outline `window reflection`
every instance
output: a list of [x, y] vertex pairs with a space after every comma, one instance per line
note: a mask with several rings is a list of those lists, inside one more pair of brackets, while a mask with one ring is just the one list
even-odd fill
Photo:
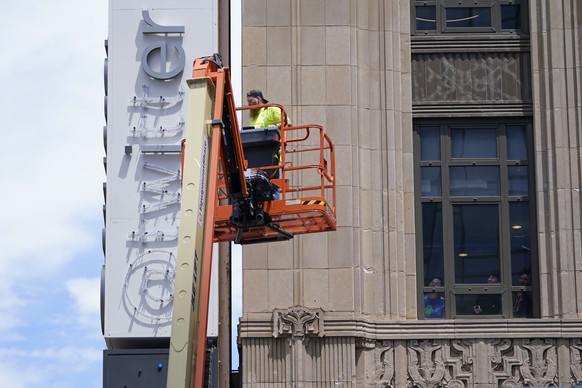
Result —
[[508, 160], [527, 160], [527, 148], [525, 126], [521, 125], [510, 125], [506, 127], [507, 148]]
[[528, 196], [528, 166], [508, 166], [508, 194], [512, 196]]
[[528, 272], [532, 268], [531, 257], [531, 248], [529, 210], [530, 203], [527, 200], [522, 202], [510, 202], [509, 207], [510, 229], [510, 247], [511, 251], [512, 285], [520, 285], [520, 276], [523, 271]]
[[499, 166], [458, 166], [450, 168], [450, 196], [500, 196], [500, 187]]
[[[423, 264], [425, 276], [435, 276], [444, 277], [443, 241], [442, 222], [442, 203], [422, 203], [423, 247]], [[425, 284], [429, 282], [430, 278], [425, 278]]]
[[499, 218], [498, 205], [453, 205], [453, 224], [455, 267], [455, 282], [459, 284], [476, 284], [488, 282], [488, 274], [500, 272], [500, 261]]
[[521, 12], [521, 8], [519, 4], [513, 4], [511, 5], [501, 5], [501, 18], [502, 24], [501, 28], [504, 29], [517, 30], [521, 29], [521, 18], [520, 14]]
[[428, 167], [426, 166], [421, 168], [421, 178], [422, 194], [423, 196], [434, 197], [441, 196], [441, 171], [440, 167]]
[[491, 8], [487, 7], [466, 7], [452, 8], [446, 8], [446, 26], [449, 27], [467, 28], [486, 27], [491, 27]]
[[423, 31], [432, 31], [436, 30], [436, 6], [416, 6], [416, 29]]
[[451, 135], [452, 158], [497, 158], [497, 142], [496, 129], [451, 129], [450, 133]]
[[421, 161], [435, 161], [440, 160], [440, 127], [422, 127], [419, 129], [420, 135], [420, 139]]

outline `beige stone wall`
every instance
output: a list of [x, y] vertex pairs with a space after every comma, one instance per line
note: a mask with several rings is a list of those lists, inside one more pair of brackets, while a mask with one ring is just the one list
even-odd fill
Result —
[[[542, 319], [417, 321], [410, 56], [410, 5], [408, 1], [354, 0], [243, 0], [243, 90], [261, 89], [269, 100], [285, 105], [294, 123], [322, 123], [337, 147], [338, 231], [331, 233], [300, 236], [290, 241], [243, 247], [243, 311], [240, 328], [242, 382], [247, 386], [316, 386], [399, 387], [408, 385], [463, 387], [571, 385], [582, 382], [582, 251], [580, 184], [582, 177], [582, 2], [574, 0], [530, 1], [532, 92], [534, 114], [541, 304]], [[420, 366], [433, 375], [419, 373]]]
[[244, 313], [249, 314], [297, 305], [340, 312], [388, 315], [395, 319], [416, 318], [412, 151], [410, 100], [409, 9], [405, 2], [391, 1], [305, 0], [245, 1], [243, 21], [243, 90], [261, 89], [270, 101], [284, 104], [294, 123], [322, 123], [335, 143], [337, 158], [338, 230], [333, 233], [298, 237], [289, 242], [244, 248]]
[[539, 246], [541, 297], [542, 317], [557, 317], [582, 318], [582, 213], [580, 192], [582, 172], [582, 2], [575, 0], [554, 1], [550, 8], [544, 0], [531, 1], [531, 34], [534, 110]]

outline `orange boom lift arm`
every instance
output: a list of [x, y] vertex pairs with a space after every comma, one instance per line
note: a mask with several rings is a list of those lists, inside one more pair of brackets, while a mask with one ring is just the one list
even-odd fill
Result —
[[[202, 388], [204, 384], [204, 369], [212, 252], [212, 242], [229, 242], [245, 244], [287, 240], [298, 234], [332, 231], [336, 230], [336, 191], [334, 146], [320, 125], [289, 126], [285, 108], [275, 104], [235, 107], [229, 69], [223, 66], [219, 54], [196, 59], [193, 66], [192, 79], [187, 81], [190, 88], [187, 125], [182, 147], [182, 197], [174, 301], [167, 388]], [[280, 127], [240, 132], [236, 113], [263, 106], [277, 106], [281, 110], [282, 122]], [[273, 150], [281, 155], [265, 164], [250, 163], [245, 157], [245, 138], [247, 134], [260, 135], [277, 133]]]

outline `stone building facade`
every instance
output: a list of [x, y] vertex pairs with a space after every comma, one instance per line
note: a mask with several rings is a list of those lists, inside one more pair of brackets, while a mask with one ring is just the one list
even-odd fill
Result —
[[[582, 171], [582, 2], [577, 0], [398, 1], [389, 0], [243, 0], [243, 90], [261, 89], [270, 101], [283, 104], [295, 123], [322, 123], [337, 147], [338, 228], [336, 232], [301, 236], [286, 242], [245, 246], [243, 252], [243, 315], [240, 322], [241, 379], [244, 387], [537, 387], [582, 385], [582, 252], [580, 184]], [[454, 158], [457, 136], [474, 136], [467, 128], [485, 129], [479, 134], [493, 133], [492, 147], [507, 149], [491, 159]], [[459, 210], [476, 204], [498, 209], [495, 222], [457, 225]], [[426, 319], [423, 295], [432, 292], [445, 296], [446, 306], [442, 318]], [[472, 314], [477, 293], [494, 294], [502, 308], [491, 315]], [[482, 248], [480, 259], [469, 263], [457, 237], [461, 231]], [[490, 184], [479, 174], [471, 179], [472, 167], [487, 167], [500, 183], [489, 195], [479, 191]], [[517, 235], [510, 225], [518, 206], [526, 210], [527, 234]], [[528, 292], [532, 305], [527, 317], [517, 315], [514, 304], [520, 292]], [[511, 157], [511, 130], [523, 134], [523, 157]], [[473, 279], [490, 266], [501, 280], [493, 285]], [[424, 158], [424, 149], [434, 138], [443, 143], [435, 160]], [[515, 282], [525, 262], [532, 282], [522, 287]], [[494, 227], [495, 254], [485, 252], [494, 244], [485, 238], [489, 225]], [[439, 218], [438, 228], [426, 228], [428, 214]], [[427, 283], [434, 274], [445, 281], [435, 289]], [[459, 184], [472, 187], [464, 193], [457, 191]], [[458, 169], [468, 175], [456, 182]], [[435, 128], [436, 138], [422, 137]], [[525, 239], [514, 249], [513, 238]], [[428, 234], [437, 231], [437, 239], [429, 241]], [[443, 186], [434, 193], [431, 183]]]

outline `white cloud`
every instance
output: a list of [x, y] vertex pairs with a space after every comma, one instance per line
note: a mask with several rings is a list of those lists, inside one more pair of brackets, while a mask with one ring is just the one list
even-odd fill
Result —
[[66, 287], [70, 296], [74, 300], [73, 305], [75, 312], [76, 319], [79, 323], [93, 328], [98, 321], [100, 312], [99, 308], [100, 304], [100, 278], [77, 278], [75, 279], [71, 279], [66, 282]]
[[4, 92], [0, 94], [3, 134], [0, 156], [2, 175], [0, 227], [0, 296], [0, 387], [21, 388], [96, 388], [101, 386], [101, 363], [103, 340], [99, 332], [99, 279], [86, 276], [98, 276], [101, 257], [100, 246], [102, 183], [105, 177], [101, 161], [104, 155], [101, 129], [104, 124], [103, 107], [103, 61], [105, 57], [103, 42], [107, 37], [107, 2], [58, 0], [50, 1], [33, 0], [25, 2], [8, 2], [2, 5], [2, 26], [10, 35], [4, 41], [5, 54], [0, 62], [0, 79]]
[[13, 281], [6, 281], [0, 282], [0, 295], [3, 295], [0, 299], [0, 313], [2, 314], [2, 318], [0, 321], [0, 333], [2, 333], [2, 341], [4, 342], [8, 341], [13, 342], [22, 339], [22, 336], [15, 333], [3, 333], [21, 325], [23, 321], [20, 317], [20, 312], [28, 303], [25, 298], [19, 296], [14, 287]]
[[0, 224], [0, 252], [0, 270], [18, 282], [23, 278], [40, 277], [66, 264], [85, 247], [99, 239], [99, 230], [88, 229], [86, 223], [99, 221], [102, 200], [101, 186], [104, 176], [101, 160], [104, 155], [100, 129], [104, 123], [102, 104], [103, 98], [103, 42], [106, 37], [106, 3], [87, 1], [72, 2], [62, 1], [24, 3], [12, 2], [3, 6], [3, 26], [9, 31], [18, 31], [18, 39], [6, 39], [5, 50], [9, 53], [0, 64], [0, 81], [8, 92], [0, 94], [0, 106], [11, 107], [3, 112], [3, 148], [0, 154], [0, 162], [3, 166], [4, 189], [0, 193], [0, 201], [4, 204]]
[[100, 381], [94, 381], [95, 373], [91, 372], [102, 359], [102, 353], [94, 348], [67, 346], [68, 347], [25, 350], [18, 348], [0, 349], [0, 386], [14, 388], [78, 388], [83, 381], [82, 386], [86, 388], [93, 387], [101, 387]]

